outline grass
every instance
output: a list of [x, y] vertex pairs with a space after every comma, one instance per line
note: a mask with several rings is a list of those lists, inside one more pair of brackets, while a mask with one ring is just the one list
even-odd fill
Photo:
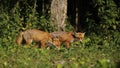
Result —
[[76, 42], [72, 43], [70, 49], [66, 49], [63, 45], [60, 50], [57, 49], [53, 47], [54, 48], [47, 48], [43, 49], [35, 48], [31, 47], [27, 48], [24, 46], [20, 46], [10, 45], [6, 47], [0, 47], [0, 67], [3, 68], [116, 68], [118, 67], [116, 66], [120, 64], [120, 56], [119, 52], [120, 52], [119, 46], [117, 47], [113, 47], [101, 46], [92, 43], [90, 46], [85, 46], [87, 45], [91, 43], [92, 42], [86, 42], [87, 38], [83, 43]]

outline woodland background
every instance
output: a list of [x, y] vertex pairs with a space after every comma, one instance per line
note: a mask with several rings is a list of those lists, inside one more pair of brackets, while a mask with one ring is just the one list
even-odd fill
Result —
[[[0, 0], [0, 51], [1, 49], [0, 56], [0, 67], [10, 68], [33, 67], [52, 67], [63, 68], [61, 67], [70, 68], [78, 67], [85, 68], [91, 68], [98, 67], [106, 68], [111, 67], [115, 68], [119, 67], [120, 61], [120, 53], [119, 55], [120, 49], [120, 1], [118, 0]], [[31, 29], [34, 28], [49, 32], [57, 31], [62, 30], [67, 31], [71, 31], [75, 30], [77, 32], [86, 32], [85, 38], [84, 38], [83, 42], [75, 42], [71, 44], [71, 48], [68, 50], [64, 47], [61, 48], [61, 50], [56, 50], [55, 48], [42, 50], [42, 49], [27, 48], [20, 46], [15, 45], [15, 40], [17, 36], [19, 31], [22, 31], [27, 29]]]

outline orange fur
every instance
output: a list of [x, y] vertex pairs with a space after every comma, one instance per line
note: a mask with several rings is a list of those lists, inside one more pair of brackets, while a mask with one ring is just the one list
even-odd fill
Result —
[[[59, 39], [58, 43], [61, 42], [65, 42], [67, 48], [69, 48], [70, 43], [73, 42], [74, 38], [70, 32], [54, 32], [50, 34], [54, 37], [57, 37]], [[59, 48], [61, 44], [57, 44], [55, 45], [59, 47], [57, 48]], [[57, 42], [56, 41], [56, 43], [57, 43]]]
[[60, 48], [61, 43], [59, 38], [53, 38], [53, 44], [56, 45], [57, 48]]
[[82, 41], [84, 37], [85, 33], [83, 32], [77, 32], [79, 33], [75, 33], [75, 37], [80, 41]]
[[[45, 46], [46, 42], [52, 42], [52, 37], [49, 33], [35, 29], [29, 29], [25, 31], [19, 33], [17, 39], [16, 40], [16, 44], [20, 45], [20, 43], [21, 45], [24, 39], [27, 46], [28, 46], [33, 42], [31, 41], [36, 41], [40, 43], [39, 46], [41, 47], [45, 47], [46, 45]], [[41, 44], [41, 45], [40, 46], [40, 44]]]
[[[84, 37], [85, 33], [77, 32], [79, 33], [67, 32], [52, 32], [51, 34], [54, 38], [55, 36], [55, 40], [53, 40], [53, 44], [57, 46], [59, 49], [62, 42], [65, 42], [67, 48], [69, 48], [70, 43], [73, 42], [77, 37], [77, 40], [82, 41]], [[56, 40], [56, 38], [57, 38], [57, 39]]]

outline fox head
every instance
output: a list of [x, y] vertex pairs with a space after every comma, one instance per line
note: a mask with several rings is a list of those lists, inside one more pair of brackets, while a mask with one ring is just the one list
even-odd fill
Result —
[[56, 37], [57, 38], [53, 38], [53, 45], [58, 46], [61, 44], [60, 39]]
[[84, 37], [85, 33], [86, 32], [77, 32], [79, 33], [75, 33], [75, 37], [80, 41], [82, 41]]
[[52, 43], [52, 37], [53, 37], [50, 33], [48, 36], [48, 42], [51, 43]]

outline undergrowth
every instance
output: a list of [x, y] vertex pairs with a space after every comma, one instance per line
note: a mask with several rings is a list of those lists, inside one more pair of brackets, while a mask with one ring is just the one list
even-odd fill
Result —
[[65, 46], [64, 48], [64, 43], [59, 50], [57, 48], [53, 47], [52, 48], [48, 47], [44, 49], [38, 48], [33, 48], [31, 44], [31, 47], [27, 48], [25, 46], [19, 45], [21, 46], [10, 44], [8, 42], [8, 45], [4, 47], [5, 46], [0, 46], [0, 65], [1, 68], [117, 68], [119, 66], [120, 62], [120, 53], [119, 55], [120, 49], [120, 40], [118, 35], [117, 38], [109, 41], [106, 41], [106, 39], [99, 36], [94, 35], [94, 37], [89, 36], [85, 37], [83, 41], [81, 42], [75, 42], [71, 43], [71, 45], [69, 49], [68, 50]]

